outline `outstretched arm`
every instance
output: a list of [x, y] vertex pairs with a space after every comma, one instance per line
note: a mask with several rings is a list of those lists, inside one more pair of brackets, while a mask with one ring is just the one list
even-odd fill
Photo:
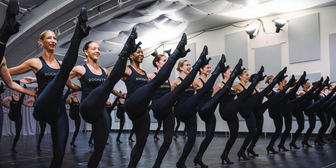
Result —
[[1, 66], [0, 64], [1, 77], [7, 86], [8, 87], [19, 92], [30, 95], [36, 97], [37, 97], [37, 95], [35, 91], [31, 91], [27, 89], [24, 88], [18, 84], [14, 82], [13, 82], [8, 69], [7, 67], [5, 57], [2, 61]]

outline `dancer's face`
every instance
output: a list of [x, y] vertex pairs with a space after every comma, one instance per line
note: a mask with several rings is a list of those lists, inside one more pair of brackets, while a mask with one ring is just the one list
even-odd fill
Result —
[[206, 65], [202, 68], [200, 68], [201, 73], [207, 75], [209, 75], [211, 71], [211, 66], [208, 64]]
[[144, 58], [142, 49], [140, 48], [138, 48], [137, 51], [130, 55], [130, 58], [133, 62], [138, 63], [142, 63]]
[[18, 92], [14, 90], [12, 90], [13, 94], [13, 95], [18, 96], [19, 92]]
[[160, 60], [157, 62], [156, 63], [158, 69], [161, 69], [163, 65], [167, 62], [167, 57], [165, 56], [161, 56]]
[[276, 77], [273, 76], [272, 78], [268, 80], [268, 84], [272, 83], [274, 78]]
[[45, 35], [44, 39], [39, 41], [40, 44], [45, 50], [53, 52], [55, 50], [57, 43], [57, 38], [54, 32], [50, 31], [47, 31], [45, 34]]
[[288, 80], [284, 79], [279, 83], [279, 87], [280, 86], [284, 87], [287, 83], [287, 81]]
[[99, 58], [100, 54], [100, 50], [99, 45], [95, 42], [93, 42], [89, 44], [88, 49], [84, 51], [87, 57], [92, 60], [97, 61]]
[[311, 85], [310, 81], [307, 81], [306, 83], [302, 85], [304, 87], [302, 88], [309, 89]]
[[230, 68], [228, 68], [223, 74], [225, 78], [230, 78], [231, 72], [232, 74], [232, 69]]
[[240, 80], [246, 82], [247, 83], [248, 82], [250, 77], [248, 72], [242, 72], [244, 73], [240, 76]]
[[78, 93], [78, 91], [77, 93], [76, 91], [72, 93], [73, 98], [74, 97], [77, 97]]
[[184, 62], [182, 67], [180, 67], [181, 72], [184, 72], [185, 74], [189, 74], [191, 69], [191, 65], [190, 65], [189, 61], [186, 61]]

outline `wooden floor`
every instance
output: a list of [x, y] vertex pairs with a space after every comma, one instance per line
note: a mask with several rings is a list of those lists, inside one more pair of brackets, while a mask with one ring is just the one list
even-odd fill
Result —
[[[278, 154], [267, 154], [265, 149], [271, 137], [261, 137], [255, 149], [256, 153], [259, 153], [259, 157], [252, 158], [248, 161], [239, 161], [236, 154], [245, 136], [239, 136], [229, 156], [234, 165], [221, 165], [220, 155], [228, 138], [222, 134], [215, 136], [204, 156], [203, 162], [209, 166], [209, 168], [225, 167], [236, 168], [263, 168], [267, 167], [304, 168], [336, 167], [336, 142], [285, 152], [281, 152]], [[0, 168], [48, 168], [52, 158], [51, 139], [50, 135], [46, 135], [42, 143], [41, 147], [43, 151], [39, 153], [36, 150], [37, 136], [33, 136], [22, 136], [19, 141], [16, 149], [18, 153], [14, 155], [11, 154], [10, 149], [12, 141], [14, 137], [3, 137], [0, 143]], [[136, 143], [127, 142], [129, 133], [124, 133], [121, 137], [122, 144], [117, 144], [115, 139], [118, 133], [111, 132], [108, 142], [110, 144], [106, 146], [99, 168], [105, 167], [122, 168], [127, 167], [132, 146]], [[87, 142], [91, 132], [85, 132], [78, 135], [76, 143], [78, 147], [73, 149], [68, 144], [63, 163], [63, 168], [83, 168], [87, 166], [87, 161], [92, 152], [93, 148], [89, 147]], [[150, 133], [143, 155], [138, 165], [138, 168], [148, 168], [152, 167], [156, 157], [158, 149], [162, 141], [162, 134], [159, 135], [160, 141], [154, 141], [153, 137], [153, 133]], [[166, 168], [174, 167], [180, 155], [186, 140], [181, 136], [174, 139], [161, 167]], [[202, 135], [198, 135], [193, 149], [186, 162], [187, 167], [195, 167], [193, 163], [193, 159], [203, 138]], [[301, 137], [296, 144], [299, 145], [302, 139]], [[285, 144], [288, 149], [289, 139]], [[309, 141], [312, 145], [314, 137]], [[70, 134], [68, 143], [72, 137], [72, 134]]]

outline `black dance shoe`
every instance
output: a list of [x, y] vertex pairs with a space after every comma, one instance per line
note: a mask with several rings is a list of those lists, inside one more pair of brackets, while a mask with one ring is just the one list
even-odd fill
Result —
[[129, 55], [137, 51], [138, 47], [143, 43], [139, 42], [138, 44], [135, 44], [135, 38], [136, 40], [138, 36], [136, 31], [136, 27], [133, 27], [132, 31], [127, 40], [122, 50], [118, 55], [121, 59], [126, 59], [130, 56]]
[[168, 54], [169, 54], [169, 59], [175, 61], [175, 62], [180, 58], [182, 58], [186, 56], [189, 51], [190, 53], [190, 49], [186, 50], [185, 51], [185, 46], [187, 43], [187, 37], [185, 33], [183, 33], [183, 34], [180, 41], [177, 46], [174, 52], [170, 55], [170, 50]]
[[91, 27], [92, 29], [91, 25], [87, 25], [88, 17], [87, 10], [84, 6], [83, 8], [81, 8], [80, 14], [79, 14], [77, 23], [76, 24], [75, 30], [73, 36], [71, 40], [71, 43], [76, 45], [80, 45], [81, 42], [83, 38], [85, 38], [89, 34]]
[[202, 67], [208, 64], [211, 59], [212, 58], [207, 59], [206, 57], [208, 54], [208, 47], [205, 45], [202, 52], [199, 57], [198, 59], [192, 67], [193, 69], [197, 69], [198, 70]]
[[226, 72], [226, 71], [229, 67], [230, 66], [225, 66], [226, 59], [224, 54], [222, 54], [221, 59], [218, 63], [215, 69], [212, 73], [214, 75], [218, 75], [222, 73]]
[[237, 155], [240, 161], [240, 158], [244, 159], [243, 160], [243, 161], [248, 160], [249, 160], [251, 159], [247, 157], [244, 152], [239, 151], [237, 154]]
[[201, 166], [201, 168], [208, 168], [208, 165], [206, 165], [202, 162], [201, 158], [202, 160], [202, 155], [201, 154], [197, 154], [193, 161], [194, 161], [196, 167], [197, 165], [197, 164]]
[[303, 148], [306, 144], [306, 147], [311, 147], [313, 146], [309, 144], [308, 141], [309, 140], [303, 140], [302, 143]]
[[252, 148], [248, 148], [247, 151], [248, 156], [250, 154], [255, 157], [259, 156], [259, 154], [255, 153], [255, 152]]
[[228, 157], [228, 154], [223, 154], [222, 156], [221, 154], [222, 165], [224, 165], [224, 161], [227, 162], [228, 165], [233, 164], [235, 163], [233, 161], [232, 163]]
[[4, 43], [7, 43], [8, 39], [9, 41], [10, 36], [18, 32], [19, 30], [19, 28], [22, 24], [22, 22], [16, 20], [16, 15], [20, 14], [19, 13], [19, 2], [16, 0], [10, 0], [8, 6], [6, 10], [6, 14], [3, 25], [2, 26], [0, 30], [0, 41]]
[[270, 154], [277, 154], [278, 153], [273, 147], [273, 145], [269, 145], [268, 147], [267, 145], [266, 151], [267, 149], [267, 153], [268, 155], [271, 150], [272, 153]]

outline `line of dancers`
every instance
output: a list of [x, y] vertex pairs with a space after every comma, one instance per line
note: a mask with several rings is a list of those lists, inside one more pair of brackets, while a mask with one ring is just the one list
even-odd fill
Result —
[[[111, 112], [115, 105], [125, 110], [133, 125], [133, 130], [136, 137], [136, 142], [131, 152], [128, 167], [132, 168], [136, 167], [141, 158], [149, 134], [150, 120], [148, 109], [150, 104], [156, 118], [163, 122], [163, 142], [158, 152], [153, 168], [160, 167], [172, 141], [175, 124], [175, 116], [185, 124], [185, 129], [188, 138], [181, 155], [175, 167], [183, 168], [195, 142], [197, 130], [196, 113], [200, 116], [201, 120], [205, 122], [206, 135], [199, 148], [193, 162], [203, 168], [209, 167], [201, 160], [214, 135], [216, 124], [215, 110], [218, 104], [221, 118], [227, 122], [230, 132], [230, 137], [227, 141], [221, 157], [222, 163], [233, 164], [228, 156], [237, 138], [239, 125], [237, 114], [239, 113], [245, 120], [248, 132], [241, 147], [237, 153], [238, 159], [249, 160], [248, 155], [259, 156], [253, 150], [262, 132], [264, 112], [268, 109], [269, 115], [273, 120], [276, 129], [266, 149], [268, 153], [277, 153], [273, 146], [282, 132], [283, 118], [285, 122], [285, 128], [278, 146], [279, 150], [288, 151], [284, 144], [292, 127], [292, 115], [296, 118], [299, 126], [290, 144], [290, 148], [298, 149], [295, 143], [303, 129], [304, 123], [303, 113], [308, 116], [310, 127], [307, 131], [302, 144], [309, 147], [308, 140], [315, 126], [317, 114], [322, 125], [314, 142], [316, 144], [326, 143], [323, 138], [330, 124], [336, 113], [336, 99], [334, 95], [336, 88], [332, 89], [328, 95], [323, 95], [323, 89], [329, 85], [329, 77], [325, 80], [321, 79], [315, 83], [310, 90], [310, 81], [306, 77], [305, 71], [297, 81], [293, 75], [287, 83], [286, 78], [286, 67], [274, 76], [265, 77], [263, 65], [256, 74], [250, 75], [243, 67], [241, 58], [232, 70], [226, 63], [226, 59], [224, 53], [212, 72], [209, 64], [208, 47], [204, 46], [203, 50], [194, 65], [190, 64], [188, 60], [178, 60], [186, 56], [190, 50], [185, 48], [187, 37], [184, 33], [175, 50], [168, 58], [164, 55], [158, 54], [153, 61], [153, 66], [157, 68], [156, 72], [148, 74], [139, 67], [144, 58], [140, 42], [136, 44], [137, 33], [134, 27], [122, 49], [113, 68], [110, 72], [98, 65], [100, 51], [98, 43], [91, 41], [84, 44], [83, 51], [88, 59], [85, 65], [75, 66], [81, 41], [89, 34], [91, 26], [87, 24], [88, 16], [86, 8], [81, 8], [69, 47], [62, 62], [55, 59], [54, 53], [57, 43], [57, 37], [53, 31], [47, 30], [40, 34], [39, 42], [44, 51], [41, 57], [30, 59], [15, 67], [7, 69], [6, 63], [3, 57], [1, 63], [1, 76], [7, 86], [15, 91], [14, 96], [3, 99], [11, 102], [10, 118], [17, 123], [17, 136], [22, 126], [22, 115], [16, 104], [22, 103], [21, 97], [27, 94], [38, 98], [24, 104], [34, 103], [34, 117], [41, 122], [48, 123], [51, 127], [51, 132], [53, 148], [53, 158], [49, 167], [61, 167], [67, 142], [69, 127], [65, 104], [70, 104], [70, 118], [76, 121], [76, 131], [70, 143], [72, 147], [76, 147], [75, 140], [78, 133], [80, 122], [80, 116], [87, 122], [92, 124], [93, 152], [88, 160], [88, 167], [97, 167], [102, 157], [111, 126]], [[11, 35], [17, 33], [21, 22], [14, 17], [18, 14], [19, 4], [16, 0], [11, 0], [7, 8], [5, 21], [0, 31], [0, 55], [4, 55], [6, 44]], [[11, 75], [22, 74], [32, 70], [37, 78], [27, 77], [22, 80], [27, 83], [37, 82], [38, 88], [36, 92], [27, 90], [11, 80]], [[126, 95], [115, 91], [114, 86], [120, 79], [124, 81], [127, 89], [126, 100], [122, 100]], [[176, 63], [180, 76], [172, 81], [168, 79]], [[110, 92], [118, 97], [114, 103], [107, 102]], [[265, 79], [268, 86], [262, 90], [258, 89], [258, 84]], [[70, 81], [75, 77], [79, 78], [81, 85], [80, 87]], [[82, 91], [81, 102], [77, 98], [77, 89]], [[219, 75], [223, 76], [223, 81], [214, 84]], [[68, 90], [64, 96], [63, 91], [65, 86], [72, 89], [72, 93]], [[334, 142], [335, 129], [328, 139]], [[240, 84], [232, 85], [236, 78], [240, 80]], [[11, 152], [15, 153], [16, 137]], [[273, 90], [276, 84], [280, 85], [278, 91]], [[297, 92], [300, 86], [304, 87], [303, 91]], [[125, 66], [129, 58], [131, 65]], [[119, 134], [116, 142], [121, 143]], [[118, 117], [123, 119], [121, 110]], [[199, 79], [194, 79], [199, 71]], [[18, 92], [23, 93], [19, 99]], [[267, 96], [267, 102], [262, 100]], [[67, 99], [70, 93], [72, 97]]]

